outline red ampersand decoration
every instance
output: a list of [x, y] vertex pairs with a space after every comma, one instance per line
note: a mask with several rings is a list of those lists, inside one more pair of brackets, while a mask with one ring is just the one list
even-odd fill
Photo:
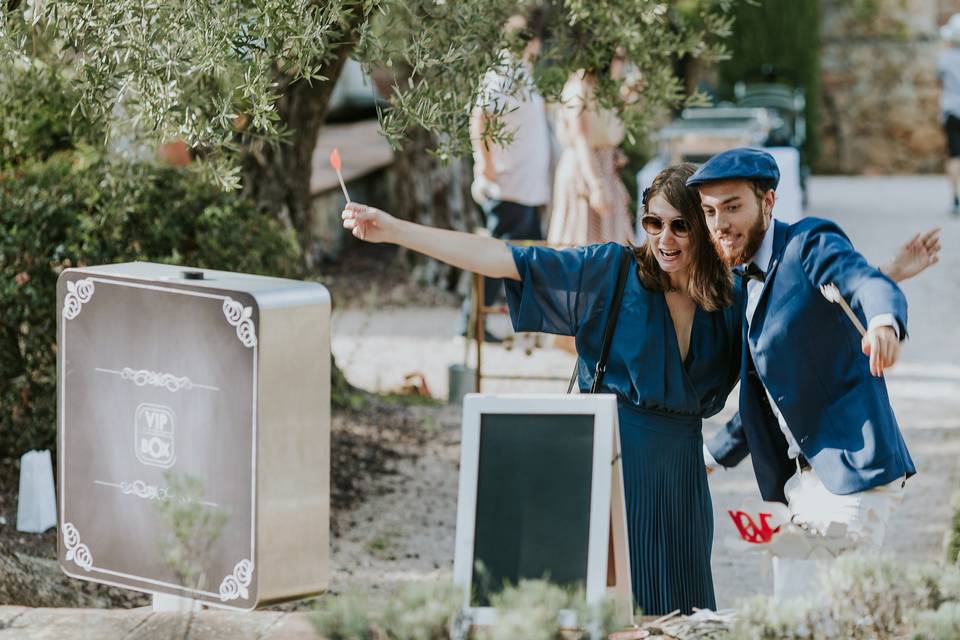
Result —
[[759, 513], [760, 524], [758, 526], [751, 515], [743, 511], [738, 511], [728, 510], [728, 512], [738, 530], [741, 537], [746, 541], [757, 544], [769, 543], [773, 534], [779, 531], [779, 527], [772, 529], [768, 521], [773, 515], [769, 513]]

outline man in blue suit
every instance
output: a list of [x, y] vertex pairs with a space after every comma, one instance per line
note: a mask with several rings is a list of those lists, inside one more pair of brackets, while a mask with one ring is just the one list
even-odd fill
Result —
[[[941, 249], [939, 237], [940, 228], [934, 228], [922, 233], [917, 233], [900, 247], [892, 259], [878, 268], [881, 272], [898, 284], [921, 273], [938, 262]], [[741, 462], [749, 453], [740, 415], [736, 413], [724, 426], [722, 432], [718, 434], [709, 442], [704, 444], [704, 459], [708, 474], [719, 468], [729, 468]], [[714, 456], [714, 452], [722, 452], [726, 465], [721, 465]]]
[[[745, 319], [741, 374], [740, 412], [743, 429], [725, 429], [709, 445], [719, 464], [732, 467], [750, 452], [763, 499], [786, 503], [796, 519], [818, 529], [840, 521], [867, 543], [881, 544], [888, 515], [901, 497], [905, 479], [916, 472], [891, 407], [882, 373], [896, 362], [907, 327], [907, 302], [895, 283], [865, 261], [834, 222], [808, 217], [790, 226], [772, 219], [779, 170], [772, 156], [757, 149], [735, 149], [717, 155], [701, 167], [686, 183], [698, 187], [708, 227], [719, 252], [735, 270]], [[862, 339], [839, 306], [824, 299], [819, 287], [834, 283], [868, 330]]]

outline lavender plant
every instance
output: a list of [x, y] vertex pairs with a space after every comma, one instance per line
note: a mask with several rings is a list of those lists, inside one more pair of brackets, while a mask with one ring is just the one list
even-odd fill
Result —
[[203, 505], [204, 489], [201, 479], [187, 475], [166, 474], [167, 496], [156, 503], [156, 509], [167, 535], [161, 544], [164, 561], [173, 571], [181, 585], [196, 590], [208, 588], [205, 566], [205, 560], [213, 546], [222, 533], [229, 516], [228, 512], [222, 508]]
[[739, 603], [737, 619], [728, 637], [739, 640], [824, 640], [838, 638], [881, 640], [906, 637], [925, 639], [960, 637], [954, 634], [943, 635], [944, 631], [960, 621], [958, 606], [960, 598], [960, 569], [952, 565], [903, 563], [890, 557], [854, 554], [842, 557], [832, 564], [823, 579], [821, 591], [806, 598], [778, 602], [766, 597], [758, 597]]

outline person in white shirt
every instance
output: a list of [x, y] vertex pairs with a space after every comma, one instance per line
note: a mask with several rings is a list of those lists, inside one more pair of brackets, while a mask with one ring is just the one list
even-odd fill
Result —
[[954, 216], [960, 215], [960, 14], [954, 14], [941, 29], [941, 36], [947, 47], [939, 54], [937, 62], [937, 76], [941, 86], [941, 94], [939, 102], [941, 120], [946, 140], [948, 157], [946, 166], [952, 192], [953, 200], [952, 212]]
[[[550, 187], [550, 141], [544, 99], [533, 82], [532, 65], [541, 48], [540, 34], [543, 11], [534, 6], [526, 15], [514, 15], [506, 22], [505, 31], [524, 42], [520, 60], [508, 51], [501, 52], [498, 65], [487, 72], [483, 78], [477, 102], [469, 120], [474, 162], [474, 178], [471, 193], [485, 215], [487, 228], [493, 237], [508, 240], [543, 240], [540, 211], [548, 203]], [[487, 279], [485, 284], [484, 305], [492, 305], [502, 289], [501, 281]], [[510, 140], [499, 145], [488, 138], [495, 117], [502, 123], [502, 131]], [[464, 305], [461, 323], [464, 334], [469, 308], [469, 299]], [[498, 337], [487, 333], [487, 340], [498, 341]]]

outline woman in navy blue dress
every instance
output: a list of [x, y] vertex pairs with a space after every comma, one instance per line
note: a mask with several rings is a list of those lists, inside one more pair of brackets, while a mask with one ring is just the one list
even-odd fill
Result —
[[731, 276], [711, 244], [697, 195], [683, 184], [695, 168], [686, 164], [665, 169], [643, 195], [646, 242], [636, 249], [612, 243], [560, 250], [537, 247], [515, 248], [495, 239], [416, 225], [363, 205], [351, 204], [343, 211], [344, 226], [359, 238], [373, 242], [393, 242], [464, 269], [506, 279], [509, 306], [514, 329], [574, 336], [580, 357], [578, 377], [581, 390], [590, 388], [623, 253], [633, 253], [636, 267], [627, 280], [603, 382], [604, 391], [617, 394], [633, 587], [637, 604], [647, 616], [716, 606], [710, 563], [713, 529], [712, 507], [703, 459], [702, 419], [718, 413], [737, 380], [740, 356], [741, 320], [734, 304]]

